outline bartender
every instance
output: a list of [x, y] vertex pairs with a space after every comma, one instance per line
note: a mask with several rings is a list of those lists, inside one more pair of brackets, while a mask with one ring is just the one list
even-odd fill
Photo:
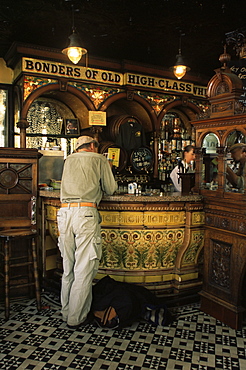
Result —
[[182, 155], [182, 160], [177, 164], [179, 165], [175, 166], [170, 175], [170, 177], [173, 183], [176, 192], [181, 192], [182, 188], [181, 177], [180, 179], [179, 173], [187, 173], [194, 172], [193, 166], [193, 162], [195, 158], [194, 147], [191, 145], [189, 145], [184, 148]]

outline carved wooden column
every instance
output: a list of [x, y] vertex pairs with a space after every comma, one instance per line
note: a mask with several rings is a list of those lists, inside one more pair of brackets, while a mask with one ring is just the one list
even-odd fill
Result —
[[218, 191], [222, 192], [224, 190], [225, 184], [225, 148], [223, 147], [219, 147], [218, 149], [217, 147], [218, 161]]
[[17, 126], [20, 130], [20, 148], [26, 148], [26, 130], [29, 125], [29, 123], [27, 122], [28, 121], [23, 119], [21, 120], [17, 123]]
[[200, 185], [202, 181], [202, 149], [200, 148], [195, 148], [195, 155], [196, 153], [195, 162], [195, 171], [196, 169], [195, 176], [195, 185], [193, 189], [194, 194], [199, 192]]
[[156, 132], [154, 132], [154, 145], [153, 143], [154, 151], [153, 149], [154, 153], [154, 161], [153, 176], [154, 178], [158, 178], [158, 136]]

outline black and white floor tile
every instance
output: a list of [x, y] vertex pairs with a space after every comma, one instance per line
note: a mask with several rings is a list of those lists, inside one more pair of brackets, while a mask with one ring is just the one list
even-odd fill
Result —
[[246, 370], [246, 326], [241, 330], [236, 331], [200, 311], [198, 303], [171, 309], [178, 319], [169, 326], [164, 327], [160, 326], [155, 327], [145, 322], [138, 322], [127, 328], [120, 330], [102, 329], [90, 324], [76, 331], [68, 328], [61, 318], [59, 300], [54, 294], [47, 293], [42, 296], [43, 307], [41, 312], [37, 311], [34, 299], [15, 302], [11, 302], [11, 316], [7, 322], [4, 318], [4, 307], [0, 306], [0, 370], [24, 369], [33, 370], [45, 369], [66, 370], [78, 369], [93, 370], [138, 370], [142, 369], [161, 370], [210, 370], [214, 369], [239, 370]]

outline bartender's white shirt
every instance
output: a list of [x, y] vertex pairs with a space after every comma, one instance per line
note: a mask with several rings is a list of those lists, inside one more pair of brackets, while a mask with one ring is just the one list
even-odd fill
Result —
[[[175, 166], [170, 175], [171, 180], [172, 180], [176, 192], [181, 192], [182, 188], [182, 180], [179, 176], [179, 165]], [[190, 166], [184, 161], [182, 161], [183, 167], [185, 172], [190, 172]]]

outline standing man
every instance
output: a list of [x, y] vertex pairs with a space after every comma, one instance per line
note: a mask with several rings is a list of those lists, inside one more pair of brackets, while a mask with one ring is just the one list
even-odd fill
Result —
[[237, 144], [233, 144], [230, 148], [231, 156], [233, 160], [236, 164], [239, 164], [238, 170], [235, 173], [228, 165], [227, 167], [226, 172], [226, 177], [229, 182], [236, 188], [240, 190], [244, 190], [245, 177], [246, 165], [246, 144], [242, 143], [235, 143]]
[[187, 145], [184, 149], [182, 156], [183, 156], [182, 161], [176, 166], [175, 166], [170, 175], [170, 177], [177, 192], [181, 192], [182, 189], [181, 178], [179, 177], [179, 173], [183, 173], [194, 172], [194, 171], [191, 164], [194, 160], [195, 158], [194, 147], [191, 145]]
[[110, 165], [107, 160], [103, 155], [97, 153], [99, 144], [96, 140], [88, 136], [80, 136], [77, 141], [76, 146], [76, 152], [67, 157], [64, 166], [61, 184], [61, 206], [57, 215], [59, 235], [58, 241], [59, 247], [63, 261], [63, 270], [61, 294], [62, 313], [63, 319], [69, 327], [76, 328], [85, 321], [90, 310], [92, 298], [92, 282], [97, 272], [101, 255], [100, 215], [97, 208], [104, 192], [110, 196], [117, 190], [117, 184], [113, 176]]

